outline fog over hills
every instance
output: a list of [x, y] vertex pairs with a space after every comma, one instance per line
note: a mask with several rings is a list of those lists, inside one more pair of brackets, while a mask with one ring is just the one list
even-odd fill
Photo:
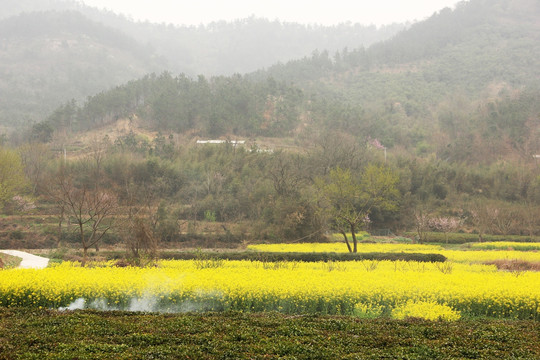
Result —
[[149, 73], [168, 70], [175, 74], [183, 73], [194, 78], [201, 73], [207, 76], [250, 72], [311, 54], [315, 49], [334, 52], [346, 47], [353, 48], [364, 46], [386, 39], [403, 29], [404, 25], [393, 25], [379, 28], [354, 24], [345, 24], [333, 27], [311, 26], [252, 18], [232, 22], [215, 22], [206, 26], [192, 27], [134, 22], [123, 16], [89, 7], [70, 1], [39, 0], [35, 1], [8, 1], [2, 7], [0, 18], [0, 90], [3, 95], [0, 101], [0, 125], [21, 126], [41, 121], [43, 114], [51, 111], [60, 104], [73, 98], [80, 101], [86, 97]]
[[148, 76], [92, 97], [78, 107], [73, 104], [58, 109], [47, 121], [55, 128], [68, 125], [70, 129], [87, 130], [134, 114], [147, 126], [159, 131], [192, 132], [205, 136], [305, 136], [333, 131], [341, 131], [362, 138], [379, 138], [388, 147], [402, 147], [413, 153], [426, 154], [435, 151], [449, 159], [473, 162], [529, 153], [537, 148], [540, 128], [538, 105], [540, 62], [539, 4], [530, 0], [475, 0], [461, 3], [455, 10], [446, 9], [387, 40], [368, 47], [345, 49], [339, 52], [314, 51], [310, 55], [245, 75], [196, 78], [168, 73]]
[[[538, 147], [538, 84], [540, 80], [540, 4], [532, 0], [472, 0], [458, 4], [455, 10], [445, 9], [391, 37], [399, 28], [378, 28], [349, 24], [332, 27], [305, 26], [251, 18], [231, 23], [220, 22], [198, 27], [179, 27], [132, 22], [121, 16], [69, 3], [60, 5], [79, 9], [26, 13], [1, 20], [0, 76], [0, 124], [22, 127], [45, 121], [55, 129], [68, 125], [71, 130], [85, 130], [136, 114], [146, 126], [161, 131], [195, 131], [201, 135], [286, 136], [337, 130], [360, 136], [381, 138], [386, 146], [402, 146], [420, 154], [435, 150], [451, 159], [491, 159], [503, 154], [530, 152]], [[229, 77], [230, 73], [246, 74]]]

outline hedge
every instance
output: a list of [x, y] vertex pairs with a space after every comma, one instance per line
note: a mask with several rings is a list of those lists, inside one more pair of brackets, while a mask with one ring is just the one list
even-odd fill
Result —
[[302, 253], [280, 253], [266, 252], [262, 253], [256, 252], [165, 252], [160, 255], [161, 259], [182, 260], [190, 260], [203, 258], [207, 258], [227, 260], [241, 260], [270, 262], [287, 261], [317, 262], [342, 261], [382, 260], [397, 261], [439, 262], [446, 262], [446, 257], [440, 254], [404, 253]]

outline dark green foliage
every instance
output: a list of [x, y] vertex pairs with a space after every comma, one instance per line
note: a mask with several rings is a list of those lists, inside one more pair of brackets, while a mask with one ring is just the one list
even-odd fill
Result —
[[[284, 136], [297, 125], [300, 107], [303, 103], [303, 93], [297, 88], [287, 85], [283, 82], [279, 83], [270, 78], [266, 81], [255, 82], [239, 75], [228, 77], [213, 77], [207, 80], [204, 76], [199, 76], [197, 80], [193, 80], [184, 75], [174, 77], [167, 71], [158, 76], [153, 74], [88, 98], [83, 106], [75, 109], [76, 115], [71, 118], [70, 129], [86, 130], [94, 127], [113, 122], [120, 118], [130, 116], [135, 113], [149, 122], [156, 128], [163, 131], [183, 132], [194, 129], [201, 130], [210, 137], [218, 137], [225, 134], [249, 135]], [[58, 129], [66, 128], [65, 109], [72, 108], [67, 104], [51, 115], [47, 121]], [[134, 138], [120, 139], [119, 144], [134, 147]]]
[[10, 237], [15, 240], [22, 240], [24, 237], [24, 233], [19, 230], [14, 230], [13, 232], [12, 230]]
[[[447, 260], [443, 255], [437, 254], [405, 253], [309, 253], [298, 253], [290, 252], [286, 253], [260, 252], [203, 252], [205, 256], [216, 259], [229, 260], [240, 260], [270, 262], [291, 261], [314, 262], [349, 261], [375, 260], [380, 261], [384, 260], [397, 261], [437, 262], [443, 262]], [[166, 252], [161, 254], [161, 258], [165, 259], [184, 260], [190, 260], [197, 259], [201, 256], [201, 252], [182, 252], [168, 253]]]
[[49, 122], [45, 121], [46, 122], [41, 122], [36, 124], [32, 126], [31, 134], [30, 136], [32, 141], [46, 143], [50, 142], [52, 140], [52, 136], [54, 132], [54, 129]]
[[286, 316], [272, 313], [262, 314], [229, 313], [185, 314], [152, 314], [90, 311], [62, 312], [46, 310], [0, 309], [0, 357], [7, 359], [61, 358], [70, 359], [176, 359], [180, 358], [213, 359], [272, 359], [283, 358], [306, 359], [379, 359], [383, 358], [402, 359], [446, 359], [469, 358], [496, 359], [538, 359], [540, 355], [539, 324], [533, 321], [495, 321], [491, 320], [444, 322], [433, 322], [414, 319], [399, 321], [385, 319], [361, 320], [353, 318], [310, 315], [306, 316]]

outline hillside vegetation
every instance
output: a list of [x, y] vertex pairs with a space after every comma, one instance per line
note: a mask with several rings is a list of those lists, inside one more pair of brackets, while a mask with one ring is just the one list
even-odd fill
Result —
[[[345, 235], [361, 229], [415, 230], [422, 241], [432, 229], [443, 233], [447, 243], [449, 230], [475, 233], [480, 241], [485, 234], [536, 236], [540, 228], [537, 215], [540, 202], [540, 179], [536, 155], [540, 153], [539, 25], [540, 4], [527, 0], [474, 0], [460, 3], [455, 10], [445, 9], [387, 41], [364, 48], [348, 49], [333, 55], [326, 51], [314, 51], [310, 56], [245, 75], [192, 77], [168, 72], [149, 74], [88, 97], [85, 102], [69, 101], [11, 140], [32, 143], [19, 148], [32, 195], [44, 202], [43, 211], [60, 216], [58, 227], [49, 226], [43, 232], [51, 244], [63, 238], [65, 197], [72, 192], [111, 200], [116, 218], [127, 218], [146, 235], [172, 243], [204, 239], [204, 226], [220, 241], [237, 244], [245, 239], [286, 240], [316, 240], [332, 230]], [[126, 234], [106, 229], [103, 241], [118, 242]], [[195, 144], [200, 139], [222, 139], [222, 144]], [[77, 236], [68, 231], [65, 238], [76, 243]], [[18, 213], [16, 204], [6, 204], [13, 214]]]
[[59, 109], [49, 120], [54, 129], [67, 116], [74, 129], [86, 129], [135, 114], [155, 130], [181, 132], [195, 130], [200, 136], [250, 136], [309, 137], [332, 129], [349, 133], [360, 139], [377, 138], [387, 148], [405, 148], [414, 155], [425, 155], [435, 152], [442, 159], [472, 163], [489, 163], [502, 158], [523, 158], [532, 161], [531, 153], [538, 151], [539, 115], [540, 29], [537, 24], [540, 12], [537, 3], [523, 0], [490, 2], [478, 0], [459, 4], [455, 11], [446, 9], [389, 40], [369, 47], [343, 51], [332, 56], [328, 51], [315, 52], [309, 57], [272, 67], [268, 70], [243, 76], [221, 77], [199, 77], [195, 80], [186, 75], [175, 76], [169, 73], [148, 76], [90, 98], [80, 107]]

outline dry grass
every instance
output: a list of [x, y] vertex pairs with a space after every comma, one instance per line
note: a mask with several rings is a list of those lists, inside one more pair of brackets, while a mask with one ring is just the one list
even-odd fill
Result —
[[88, 145], [91, 141], [96, 139], [101, 140], [107, 135], [112, 142], [122, 136], [128, 135], [131, 131], [137, 135], [147, 138], [150, 142], [157, 137], [158, 133], [144, 128], [140, 125], [138, 119], [129, 120], [124, 118], [117, 121], [95, 129], [78, 134], [74, 138], [75, 142], [80, 142]]
[[18, 267], [20, 263], [22, 260], [21, 258], [2, 253], [0, 253], [0, 269], [5, 268], [13, 268]]
[[540, 271], [540, 263], [534, 262], [530, 262], [522, 260], [517, 260], [498, 260], [492, 261], [485, 263], [488, 265], [495, 265], [498, 270], [505, 271], [517, 272], [526, 271]]

